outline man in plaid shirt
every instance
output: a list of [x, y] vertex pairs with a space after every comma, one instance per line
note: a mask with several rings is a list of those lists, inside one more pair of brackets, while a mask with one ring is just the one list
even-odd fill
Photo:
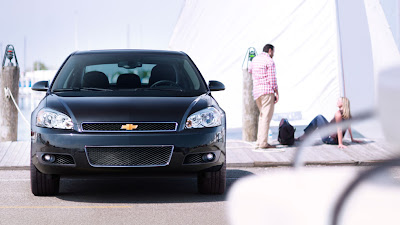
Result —
[[254, 58], [249, 66], [248, 71], [252, 74], [253, 84], [253, 96], [256, 103], [258, 107], [260, 113], [259, 118], [258, 128], [257, 143], [258, 148], [274, 148], [274, 146], [268, 144], [268, 133], [270, 125], [274, 110], [274, 105], [279, 101], [279, 96], [274, 62], [272, 59], [274, 55], [274, 45], [268, 44], [264, 46], [262, 53]]

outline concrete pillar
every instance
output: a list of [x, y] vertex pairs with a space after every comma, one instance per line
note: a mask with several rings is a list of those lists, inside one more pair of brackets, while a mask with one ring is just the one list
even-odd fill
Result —
[[5, 141], [17, 141], [18, 121], [18, 111], [15, 106], [11, 98], [6, 96], [5, 89], [7, 87], [10, 89], [16, 102], [18, 103], [19, 81], [19, 73], [20, 75], [19, 67], [13, 66], [6, 66], [2, 68], [0, 76], [0, 142]]
[[249, 73], [247, 69], [243, 69], [243, 100], [242, 123], [242, 140], [252, 142], [257, 140], [258, 121], [259, 111], [255, 101], [254, 100], [252, 94], [253, 86], [252, 77], [250, 73]]

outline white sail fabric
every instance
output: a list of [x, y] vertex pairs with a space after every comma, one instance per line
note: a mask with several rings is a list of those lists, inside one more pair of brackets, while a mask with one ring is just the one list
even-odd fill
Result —
[[374, 97], [375, 93], [374, 88], [374, 81], [373, 64], [370, 33], [366, 11], [364, 4], [364, 0], [354, 0], [350, 1], [346, 0], [338, 0], [338, 7], [337, 14], [339, 17], [340, 22], [337, 30], [340, 32], [340, 43], [342, 52], [342, 56], [343, 74], [344, 85], [343, 86], [345, 96], [349, 98], [351, 102], [351, 109], [353, 115], [361, 111], [369, 110], [375, 106]]
[[[354, 77], [345, 78], [346, 85], [352, 88], [357, 86], [358, 79], [373, 80], [371, 50], [363, 0], [351, 1], [339, 1], [339, 7], [346, 7], [341, 16], [346, 20], [359, 14], [351, 14], [351, 7], [364, 10], [359, 21], [364, 21], [358, 29], [351, 21], [340, 22], [344, 27], [348, 24], [353, 25], [343, 29], [342, 35], [346, 48], [341, 56], [339, 49], [337, 18], [335, 0], [288, 0], [284, 1], [268, 0], [243, 0], [227, 1], [197, 0], [186, 0], [182, 12], [170, 41], [170, 49], [184, 51], [190, 56], [199, 68], [206, 80], [218, 80], [225, 84], [227, 90], [220, 92], [213, 92], [213, 94], [227, 114], [227, 127], [242, 127], [242, 72], [241, 67], [246, 51], [249, 47], [255, 47], [259, 53], [265, 44], [270, 43], [275, 46], [275, 60], [280, 97], [280, 101], [276, 106], [272, 124], [276, 125], [281, 117], [289, 118], [290, 122], [294, 124], [307, 124], [315, 115], [322, 114], [330, 121], [337, 109], [336, 105], [337, 99], [342, 93], [342, 72], [341, 59], [346, 60], [344, 64], [344, 76], [351, 76], [345, 72], [350, 70]], [[357, 99], [352, 105], [364, 105], [365, 98], [361, 97], [363, 89], [356, 91], [352, 89], [347, 97]], [[364, 51], [356, 57], [352, 57], [352, 53], [361, 45], [365, 45]], [[361, 37], [366, 36], [359, 44], [351, 44], [357, 41], [349, 31], [354, 32]]]
[[391, 67], [400, 66], [400, 55], [388, 23], [386, 20], [382, 7], [378, 0], [365, 0], [365, 5], [368, 21], [370, 31], [371, 43], [373, 47], [372, 50], [374, 64], [374, 68], [375, 80], [378, 80], [379, 73], [383, 70]]

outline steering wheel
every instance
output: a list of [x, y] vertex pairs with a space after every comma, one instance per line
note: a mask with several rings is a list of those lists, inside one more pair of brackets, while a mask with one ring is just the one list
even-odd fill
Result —
[[162, 80], [158, 81], [151, 85], [150, 88], [161, 86], [167, 86], [176, 87], [181, 89], [181, 87], [176, 83], [172, 81], [168, 80]]

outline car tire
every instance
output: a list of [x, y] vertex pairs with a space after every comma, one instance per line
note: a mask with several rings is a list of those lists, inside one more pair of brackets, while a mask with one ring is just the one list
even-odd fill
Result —
[[32, 161], [30, 166], [31, 178], [31, 187], [32, 193], [36, 196], [48, 196], [57, 195], [59, 192], [60, 175], [45, 174], [41, 173], [33, 164]]
[[225, 192], [226, 186], [226, 161], [219, 171], [211, 172], [202, 172], [198, 173], [197, 181], [199, 193], [204, 194], [222, 194]]

